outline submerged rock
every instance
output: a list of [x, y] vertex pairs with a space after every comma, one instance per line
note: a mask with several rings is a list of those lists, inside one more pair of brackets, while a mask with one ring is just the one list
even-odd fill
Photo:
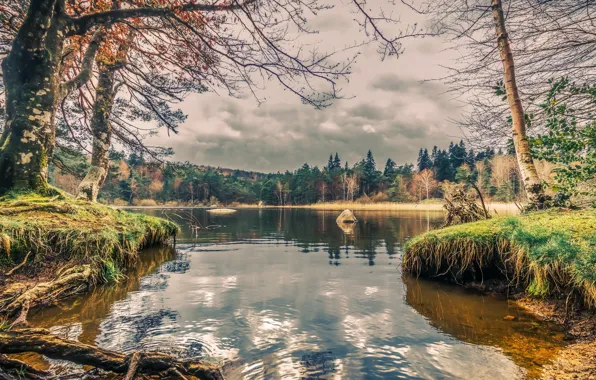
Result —
[[215, 209], [211, 209], [207, 210], [207, 212], [217, 214], [229, 214], [234, 213], [238, 210], [232, 209], [221, 208], [217, 208]]
[[346, 209], [339, 215], [337, 219], [336, 218], [337, 223], [356, 223], [357, 221], [356, 217], [355, 216], [351, 210], [347, 209]]

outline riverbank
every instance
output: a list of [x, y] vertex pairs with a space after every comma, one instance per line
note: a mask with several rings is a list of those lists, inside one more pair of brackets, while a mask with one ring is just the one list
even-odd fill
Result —
[[596, 371], [596, 317], [594, 313], [596, 304], [596, 210], [569, 211], [563, 208], [524, 215], [497, 218], [439, 229], [413, 238], [406, 244], [402, 267], [405, 272], [428, 277], [441, 277], [465, 286], [506, 293], [520, 305], [542, 318], [556, 321], [564, 325], [572, 343], [562, 351], [552, 364], [545, 367], [542, 377], [548, 379], [593, 378]]
[[25, 324], [27, 313], [33, 307], [49, 305], [74, 294], [83, 292], [95, 285], [117, 280], [124, 275], [122, 271], [136, 263], [140, 249], [164, 243], [178, 232], [178, 226], [172, 222], [162, 219], [124, 211], [101, 205], [77, 200], [62, 192], [54, 191], [50, 197], [31, 193], [5, 195], [0, 200], [0, 285], [4, 290], [0, 296], [0, 314], [8, 318], [17, 317], [13, 324]]

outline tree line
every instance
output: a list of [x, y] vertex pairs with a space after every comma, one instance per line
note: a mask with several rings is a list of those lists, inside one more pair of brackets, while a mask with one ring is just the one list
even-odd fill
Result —
[[[523, 199], [524, 194], [521, 180], [513, 153], [486, 149], [478, 152], [467, 148], [463, 140], [458, 143], [452, 142], [447, 149], [420, 149], [417, 163], [399, 165], [389, 157], [384, 165], [378, 165], [371, 151], [362, 159], [352, 164], [341, 160], [338, 153], [330, 155], [326, 165], [322, 166], [305, 164], [295, 170], [269, 174], [199, 166], [188, 162], [158, 162], [134, 153], [129, 155], [112, 151], [108, 174], [99, 197], [102, 202], [124, 205], [146, 205], [167, 204], [176, 205], [257, 204], [261, 202], [266, 205], [305, 205], [323, 202], [350, 201], [367, 203], [388, 201], [395, 202], [418, 202], [432, 198], [441, 198], [445, 190], [452, 184], [469, 185], [471, 180], [482, 192], [483, 196], [494, 201], [511, 202]], [[81, 178], [87, 171], [90, 164], [84, 155], [67, 156], [62, 152], [56, 152], [64, 161], [69, 160], [69, 167], [77, 169], [68, 172], [52, 165], [50, 172], [50, 182], [68, 191], [75, 191]], [[551, 168], [542, 163], [538, 167], [544, 169], [541, 174], [548, 178], [551, 174]]]

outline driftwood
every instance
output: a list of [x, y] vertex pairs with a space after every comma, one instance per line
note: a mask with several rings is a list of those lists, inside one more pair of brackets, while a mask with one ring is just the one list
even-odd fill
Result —
[[0, 371], [0, 375], [5, 375], [4, 377], [0, 377], [0, 379], [4, 378], [6, 379], [21, 378], [21, 373], [25, 373], [28, 379], [42, 379], [46, 378], [50, 376], [49, 372], [43, 370], [37, 369], [22, 361], [16, 359], [10, 358], [3, 354], [0, 354], [0, 368], [6, 372], [3, 374]]
[[166, 378], [220, 380], [224, 379], [217, 367], [197, 361], [183, 361], [175, 359], [166, 354], [151, 352], [144, 353], [124, 354], [102, 349], [89, 345], [73, 341], [66, 340], [51, 334], [45, 329], [16, 329], [18, 330], [0, 332], [0, 352], [6, 354], [33, 352], [41, 354], [49, 358], [67, 360], [80, 365], [85, 365], [120, 374], [126, 374], [126, 379], [133, 379], [135, 375], [155, 375], [161, 378]]
[[[444, 199], [445, 203], [443, 207], [447, 210], [447, 214], [444, 226], [448, 226], [477, 221], [490, 218], [481, 195], [480, 196], [482, 203], [482, 208], [477, 204], [474, 195], [470, 194], [461, 186], [458, 186], [451, 189], [445, 194]], [[481, 193], [477, 190], [479, 194]]]
[[10, 317], [19, 314], [12, 326], [28, 323], [26, 320], [29, 309], [43, 304], [46, 305], [51, 304], [60, 299], [87, 289], [92, 280], [92, 271], [90, 265], [82, 265], [70, 268], [60, 273], [58, 278], [51, 281], [39, 283], [29, 288], [22, 284], [14, 284], [4, 291], [0, 296], [0, 313]]

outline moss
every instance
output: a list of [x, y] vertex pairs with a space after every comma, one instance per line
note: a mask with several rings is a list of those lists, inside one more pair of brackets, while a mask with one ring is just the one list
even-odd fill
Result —
[[523, 287], [530, 296], [543, 297], [565, 292], [571, 289], [582, 293], [590, 306], [596, 306], [596, 211], [592, 210], [571, 211], [564, 209], [555, 209], [519, 216], [498, 218], [444, 228], [415, 237], [406, 244], [403, 265], [404, 270], [411, 273], [432, 276], [451, 275], [458, 281], [465, 281], [472, 276], [475, 280], [482, 279], [489, 274], [494, 274], [509, 280], [511, 285]]
[[30, 276], [42, 271], [46, 267], [63, 267], [66, 263], [92, 264], [95, 281], [100, 282], [119, 279], [123, 269], [137, 261], [139, 250], [145, 247], [163, 243], [178, 231], [178, 226], [167, 220], [121, 210], [115, 210], [106, 206], [79, 200], [57, 190], [53, 189], [42, 195], [35, 193], [10, 193], [0, 198], [0, 255], [10, 259], [9, 266], [17, 263], [30, 251], [31, 255], [24, 270]]

